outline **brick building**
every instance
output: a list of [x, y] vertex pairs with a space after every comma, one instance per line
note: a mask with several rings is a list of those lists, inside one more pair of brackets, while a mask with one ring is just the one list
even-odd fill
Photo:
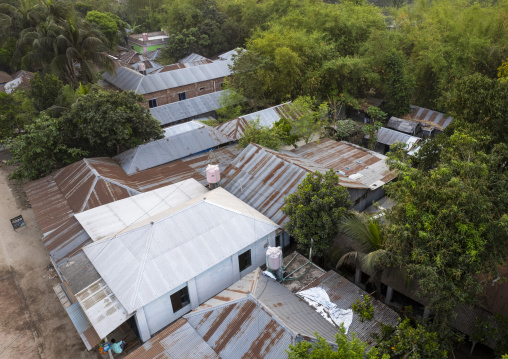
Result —
[[117, 88], [126, 91], [134, 91], [144, 97], [149, 108], [151, 108], [179, 101], [220, 91], [225, 77], [230, 75], [231, 56], [222, 57], [210, 63], [205, 63], [201, 65], [179, 68], [173, 70], [145, 75], [132, 69], [121, 67], [115, 70], [115, 74], [103, 73], [103, 79]]

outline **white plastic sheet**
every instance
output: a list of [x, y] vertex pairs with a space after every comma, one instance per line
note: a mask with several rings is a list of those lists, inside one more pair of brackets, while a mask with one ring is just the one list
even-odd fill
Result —
[[353, 319], [353, 311], [350, 309], [341, 309], [335, 304], [331, 302], [328, 295], [324, 289], [320, 287], [315, 287], [296, 293], [296, 294], [303, 298], [308, 304], [315, 308], [317, 312], [330, 322], [338, 326], [343, 323], [347, 334]]

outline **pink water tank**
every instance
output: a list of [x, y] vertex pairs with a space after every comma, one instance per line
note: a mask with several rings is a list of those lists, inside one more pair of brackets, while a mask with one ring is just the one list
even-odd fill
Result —
[[266, 254], [267, 258], [267, 260], [266, 258], [268, 268], [273, 271], [279, 270], [282, 267], [283, 261], [282, 249], [279, 247], [268, 247]]
[[217, 165], [213, 165], [209, 164], [206, 169], [206, 174], [207, 182], [211, 184], [215, 184], [219, 182], [220, 180], [220, 175], [219, 166]]
[[148, 41], [148, 34], [147, 33], [143, 33], [142, 36], [143, 41]]
[[138, 69], [141, 73], [142, 72], [146, 70], [146, 66], [145, 63], [141, 62], [140, 64], [139, 62]]

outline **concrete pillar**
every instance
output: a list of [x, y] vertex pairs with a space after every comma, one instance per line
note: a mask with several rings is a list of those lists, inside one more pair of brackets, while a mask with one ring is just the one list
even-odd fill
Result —
[[233, 282], [235, 282], [241, 279], [240, 269], [239, 267], [238, 252], [231, 257], [233, 266]]
[[355, 277], [354, 281], [355, 285], [359, 286], [361, 283], [361, 270], [358, 265], [357, 265], [355, 273]]
[[427, 308], [424, 309], [423, 318], [428, 318], [430, 315], [430, 310]]
[[140, 338], [143, 343], [149, 340], [151, 337], [150, 331], [147, 322], [143, 307], [141, 308], [136, 311], [135, 318], [140, 337]]
[[190, 300], [191, 308], [193, 310], [195, 309], [200, 305], [198, 296], [197, 289], [195, 281], [195, 278], [191, 278], [187, 283]]
[[387, 286], [387, 290], [385, 298], [385, 304], [389, 304], [392, 298], [393, 294], [393, 288], [389, 286]]

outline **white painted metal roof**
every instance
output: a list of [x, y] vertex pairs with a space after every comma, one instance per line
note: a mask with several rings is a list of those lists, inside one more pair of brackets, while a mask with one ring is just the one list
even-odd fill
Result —
[[125, 309], [102, 279], [100, 279], [75, 295], [83, 310], [100, 338], [104, 338], [110, 333], [132, 316]]
[[75, 216], [92, 240], [96, 241], [115, 234], [132, 225], [136, 222], [145, 220], [198, 196], [203, 195], [209, 191], [204, 186], [194, 179], [187, 179], [187, 180], [124, 199], [107, 204], [79, 213], [75, 214]]
[[[164, 164], [173, 161], [204, 151], [208, 150], [226, 143], [232, 142], [233, 140], [212, 127], [196, 122], [197, 126], [194, 125], [182, 124], [182, 129], [188, 131], [169, 130], [169, 134], [163, 139], [146, 143], [124, 152], [114, 157], [120, 164], [122, 168], [127, 174], [131, 174]], [[192, 129], [188, 126], [194, 126]]]
[[277, 229], [277, 225], [266, 217], [221, 188], [208, 192], [204, 198], [198, 197], [139, 223], [116, 236], [98, 241], [84, 248], [85, 253], [106, 283], [129, 313], [131, 313], [181, 285]]

